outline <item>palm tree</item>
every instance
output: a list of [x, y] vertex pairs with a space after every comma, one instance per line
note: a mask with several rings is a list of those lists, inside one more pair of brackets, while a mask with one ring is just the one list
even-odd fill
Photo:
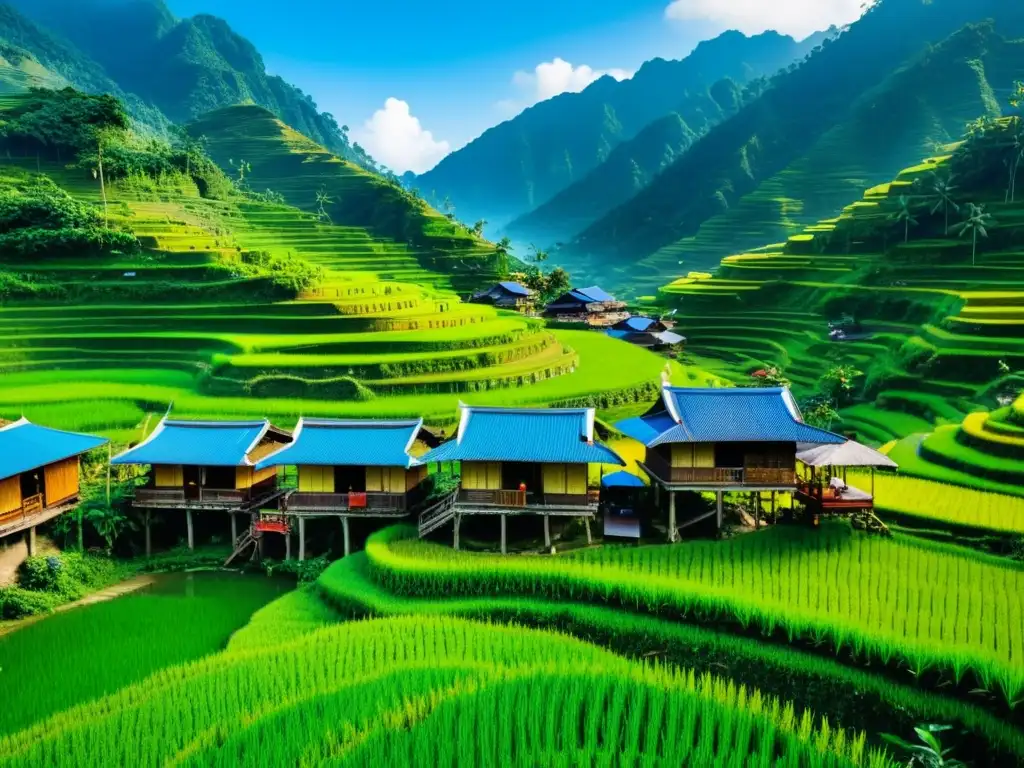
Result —
[[325, 208], [325, 206], [333, 203], [333, 199], [327, 193], [326, 188], [322, 186], [316, 193], [316, 202], [318, 206], [318, 216], [320, 220], [326, 219], [329, 223], [333, 223]]
[[504, 276], [508, 274], [508, 259], [512, 243], [508, 236], [501, 238], [495, 246], [495, 250], [497, 259], [497, 267], [499, 275]]
[[904, 242], [907, 243], [909, 239], [909, 227], [912, 223], [915, 227], [919, 222], [914, 217], [911, 209], [909, 199], [905, 196], [900, 196], [899, 200], [900, 210], [891, 217], [898, 222], [903, 222], [905, 229], [905, 237]]
[[455, 207], [450, 197], [446, 196], [443, 201], [442, 207], [446, 216], [450, 220], [454, 220]]
[[547, 252], [533, 244], [530, 245], [532, 253], [531, 259], [539, 266], [547, 260], [549, 256]]
[[953, 199], [953, 193], [958, 187], [952, 183], [955, 178], [953, 174], [943, 176], [933, 172], [931, 186], [932, 194], [935, 204], [931, 211], [932, 216], [936, 214], [940, 208], [943, 210], [945, 226], [944, 232], [947, 237], [949, 233], [949, 210], [951, 206], [957, 212], [960, 207]]
[[481, 219], [476, 221], [472, 228], [472, 232], [475, 236], [479, 237], [483, 235], [484, 227], [489, 223], [485, 220]]
[[954, 226], [954, 231], [960, 236], [970, 232], [973, 240], [972, 251], [972, 266], [976, 266], [976, 256], [978, 235], [988, 238], [987, 228], [994, 223], [993, 217], [984, 211], [984, 206], [968, 202], [966, 217], [964, 221]]
[[1015, 191], [1016, 181], [1021, 163], [1024, 162], [1024, 121], [1019, 117], [1015, 117], [1011, 124], [1010, 129], [1009, 155], [1005, 161], [1010, 171], [1010, 176], [1007, 194], [1007, 201], [1015, 203]]

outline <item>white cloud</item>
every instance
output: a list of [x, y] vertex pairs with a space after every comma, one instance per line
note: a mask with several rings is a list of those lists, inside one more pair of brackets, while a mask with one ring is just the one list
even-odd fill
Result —
[[402, 173], [410, 170], [418, 174], [428, 171], [452, 150], [449, 142], [435, 139], [432, 133], [424, 129], [418, 118], [411, 114], [409, 103], [393, 97], [387, 99], [384, 107], [376, 112], [360, 129], [354, 132], [354, 137], [370, 154], [373, 158], [397, 173]]
[[596, 70], [586, 64], [575, 66], [557, 56], [554, 60], [538, 64], [532, 72], [517, 71], [512, 78], [512, 83], [518, 93], [517, 97], [498, 102], [498, 108], [504, 113], [512, 115], [527, 107], [566, 92], [579, 92], [603, 76], [608, 75], [619, 81], [632, 77], [632, 72], [617, 68]]
[[664, 13], [668, 19], [680, 21], [704, 21], [719, 25], [723, 29], [736, 29], [747, 34], [758, 34], [770, 29], [799, 38], [805, 37], [817, 31], [827, 29], [830, 25], [843, 26], [856, 20], [862, 15], [865, 2], [872, 4], [875, 0], [673, 0]]

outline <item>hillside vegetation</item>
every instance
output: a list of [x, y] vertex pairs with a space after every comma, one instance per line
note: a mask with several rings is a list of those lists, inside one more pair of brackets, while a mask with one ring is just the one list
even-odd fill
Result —
[[[751, 38], [730, 31], [713, 40], [702, 43], [682, 61], [650, 60], [630, 79], [619, 82], [606, 75], [580, 93], [565, 93], [531, 107], [515, 117], [493, 128], [411, 183], [430, 199], [450, 198], [462, 219], [469, 221], [484, 219], [498, 227], [544, 203], [603, 163], [619, 144], [634, 137], [653, 121], [676, 113], [686, 127], [684, 134], [649, 134], [646, 139], [667, 139], [660, 147], [643, 144], [631, 155], [645, 175], [655, 173], [667, 149], [676, 154], [690, 144], [687, 136], [699, 135], [732, 111], [725, 98], [708, 90], [727, 77], [741, 85], [772, 73], [807, 54], [821, 39], [816, 37], [800, 43], [771, 31]], [[616, 182], [622, 179], [621, 173], [612, 173]]]
[[[776, 76], [763, 96], [714, 129], [635, 197], [583, 232], [553, 257], [571, 270], [612, 273], [607, 283], [616, 287], [632, 284], [645, 293], [660, 276], [707, 270], [725, 256], [835, 213], [855, 190], [882, 183], [899, 170], [898, 159], [927, 152], [932, 143], [954, 138], [967, 120], [999, 107], [994, 90], [1011, 82], [1020, 47], [1010, 41], [1024, 32], [1024, 14], [1019, 5], [990, 0], [978, 4], [955, 0], [883, 0], [839, 37], [829, 41], [799, 68]], [[940, 46], [941, 42], [968, 24], [989, 16], [995, 26], [969, 27]]]
[[[1015, 188], [1024, 120], [1015, 118], [976, 120], [966, 138], [900, 173], [891, 182], [871, 188], [837, 218], [820, 221], [784, 242], [727, 257], [714, 277], [698, 275], [678, 280], [662, 289], [663, 300], [680, 308], [680, 321], [694, 355], [719, 361], [722, 375], [749, 383], [750, 373], [767, 366], [780, 370], [804, 399], [823, 397], [840, 410], [835, 423], [867, 442], [887, 444], [902, 473], [1019, 496], [1024, 485], [1024, 449], [1019, 394], [1024, 386], [1024, 348], [1020, 344], [1024, 290], [1024, 258], [1020, 233], [1024, 205]], [[962, 527], [987, 527], [980, 518], [957, 514], [949, 519]], [[841, 322], [848, 338], [830, 342], [827, 321]], [[897, 512], [910, 502], [892, 498]], [[837, 371], [845, 380], [835, 387]]]

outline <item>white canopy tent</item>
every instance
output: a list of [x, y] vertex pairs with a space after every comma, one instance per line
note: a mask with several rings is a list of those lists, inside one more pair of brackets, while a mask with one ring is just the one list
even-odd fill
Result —
[[874, 498], [874, 473], [876, 468], [898, 469], [898, 464], [887, 456], [869, 447], [851, 440], [838, 444], [799, 444], [796, 458], [805, 465], [812, 468], [812, 477], [814, 468], [825, 467], [840, 467], [844, 468], [842, 482], [845, 486], [845, 469], [849, 467], [865, 467], [871, 469], [871, 483], [870, 498]]

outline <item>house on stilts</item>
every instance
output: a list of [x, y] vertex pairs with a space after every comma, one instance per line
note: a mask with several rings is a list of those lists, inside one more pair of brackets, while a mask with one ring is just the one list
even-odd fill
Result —
[[75, 507], [80, 496], [80, 457], [89, 451], [109, 443], [107, 439], [91, 435], [57, 430], [37, 425], [23, 419], [0, 426], [0, 539], [24, 531], [29, 556], [35, 555], [35, 533], [36, 527]]
[[239, 421], [202, 421], [172, 420], [165, 417], [148, 437], [134, 447], [113, 458], [111, 463], [117, 465], [147, 465], [151, 467], [146, 484], [137, 488], [132, 505], [145, 511], [147, 555], [151, 553], [150, 515], [153, 510], [180, 510], [185, 512], [188, 548], [194, 548], [193, 512], [228, 512], [231, 516], [232, 540], [238, 542], [237, 513], [252, 514], [265, 507], [276, 504], [285, 491], [279, 487], [276, 467], [257, 469], [259, 461], [292, 441], [291, 434], [272, 426], [267, 420]]
[[501, 519], [501, 552], [507, 552], [507, 519], [509, 515], [537, 515], [543, 517], [546, 547], [551, 547], [550, 517], [581, 517], [586, 523], [589, 538], [591, 521], [598, 509], [600, 489], [589, 487], [589, 466], [606, 464], [625, 467], [625, 462], [611, 449], [597, 442], [594, 434], [595, 412], [592, 408], [562, 409], [538, 409], [460, 406], [459, 426], [453, 438], [423, 456], [423, 462], [442, 464], [460, 462], [460, 485], [448, 502], [436, 505], [420, 517], [420, 535], [424, 536], [451, 521], [454, 525], [454, 546], [458, 549], [460, 524], [464, 516], [492, 516]]
[[[645, 415], [618, 423], [616, 428], [643, 444], [646, 450], [641, 466], [651, 480], [657, 495], [667, 494], [669, 541], [677, 541], [680, 530], [715, 515], [718, 527], [722, 527], [723, 495], [727, 492], [755, 492], [758, 506], [761, 491], [795, 493], [798, 488], [798, 451], [815, 446], [839, 446], [848, 442], [846, 438], [805, 423], [794, 399], [787, 388], [678, 388], [665, 384], [660, 399]], [[716, 493], [716, 510], [678, 524], [676, 504], [677, 494], [686, 491]]]
[[[408, 515], [427, 476], [427, 465], [411, 453], [418, 438], [431, 443], [430, 435], [424, 433], [422, 419], [401, 421], [339, 420], [301, 418], [295, 430], [291, 443], [257, 463], [256, 472], [270, 471], [282, 466], [296, 466], [298, 487], [283, 496], [280, 510], [290, 534], [290, 519], [297, 519], [299, 536], [298, 560], [305, 559], [305, 521], [311, 518], [336, 517], [342, 521], [345, 556], [351, 552], [350, 518], [398, 519]], [[290, 535], [286, 549], [290, 555]]]

